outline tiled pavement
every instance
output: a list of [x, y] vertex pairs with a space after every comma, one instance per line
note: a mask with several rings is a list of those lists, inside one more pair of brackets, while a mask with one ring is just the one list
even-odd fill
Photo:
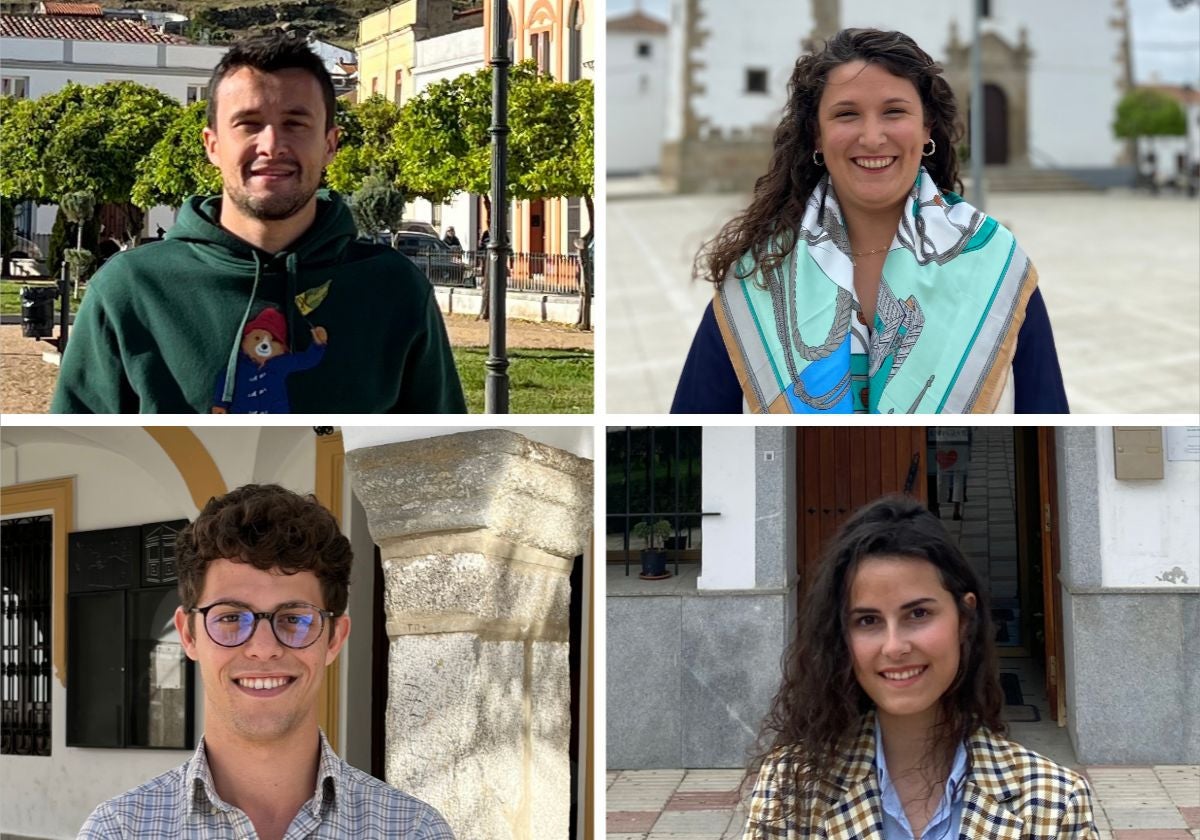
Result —
[[[735, 770], [646, 770], [642, 771], [612, 771], [607, 774], [607, 840], [722, 840], [741, 837], [746, 812], [738, 806], [736, 790], [742, 774]], [[1081, 768], [1090, 781], [1094, 795], [1093, 804], [1100, 840], [1200, 840], [1200, 766], [1097, 766]]]

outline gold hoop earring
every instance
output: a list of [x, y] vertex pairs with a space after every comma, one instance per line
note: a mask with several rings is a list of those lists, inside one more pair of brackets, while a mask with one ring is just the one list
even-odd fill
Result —
[[931, 147], [928, 151], [924, 151], [924, 146], [923, 148], [922, 155], [926, 157], [932, 156], [936, 151], [936, 143], [932, 138], [928, 141]]
[[[817, 166], [822, 168], [825, 164], [824, 155], [818, 150], [814, 150], [812, 157], [813, 163]], [[816, 156], [820, 154], [821, 156], [821, 160], [818, 160]]]

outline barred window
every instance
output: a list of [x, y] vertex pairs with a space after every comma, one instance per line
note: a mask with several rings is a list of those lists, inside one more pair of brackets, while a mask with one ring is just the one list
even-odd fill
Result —
[[609, 427], [607, 431], [607, 509], [606, 544], [608, 562], [627, 563], [643, 549], [663, 548], [672, 562], [696, 562], [701, 560], [702, 539], [701, 476], [702, 427]]
[[0, 657], [2, 725], [0, 729], [0, 754], [49, 756], [51, 752], [51, 614], [53, 529], [51, 515], [4, 519], [0, 533], [0, 548], [5, 558], [0, 570]]

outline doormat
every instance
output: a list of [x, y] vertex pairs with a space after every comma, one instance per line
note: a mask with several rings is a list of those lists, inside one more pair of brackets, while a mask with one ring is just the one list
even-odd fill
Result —
[[1041, 721], [1040, 713], [1035, 705], [1029, 704], [1022, 704], [1020, 705], [1004, 705], [1002, 712], [1002, 717], [1006, 722], [1013, 723], [1036, 723]]
[[1005, 704], [1015, 706], [1024, 704], [1023, 696], [1018, 675], [1011, 672], [1000, 672], [1000, 683], [1005, 699]]

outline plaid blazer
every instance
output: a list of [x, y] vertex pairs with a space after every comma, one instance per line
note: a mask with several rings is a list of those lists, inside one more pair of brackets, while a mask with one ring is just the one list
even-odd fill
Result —
[[[1090, 788], [1082, 776], [980, 727], [967, 741], [969, 765], [964, 787], [964, 806], [958, 836], [961, 840], [1095, 840], [1098, 836], [1093, 820]], [[798, 808], [790, 782], [802, 757], [792, 748], [777, 749], [763, 764], [749, 802], [749, 816], [743, 840], [818, 838], [822, 840], [883, 840], [881, 794], [875, 769], [874, 712], [866, 714], [858, 736], [848, 739], [844, 763], [836, 767], [817, 792], [818, 809]], [[823, 815], [815, 825], [800, 825], [795, 814], [812, 812]]]

